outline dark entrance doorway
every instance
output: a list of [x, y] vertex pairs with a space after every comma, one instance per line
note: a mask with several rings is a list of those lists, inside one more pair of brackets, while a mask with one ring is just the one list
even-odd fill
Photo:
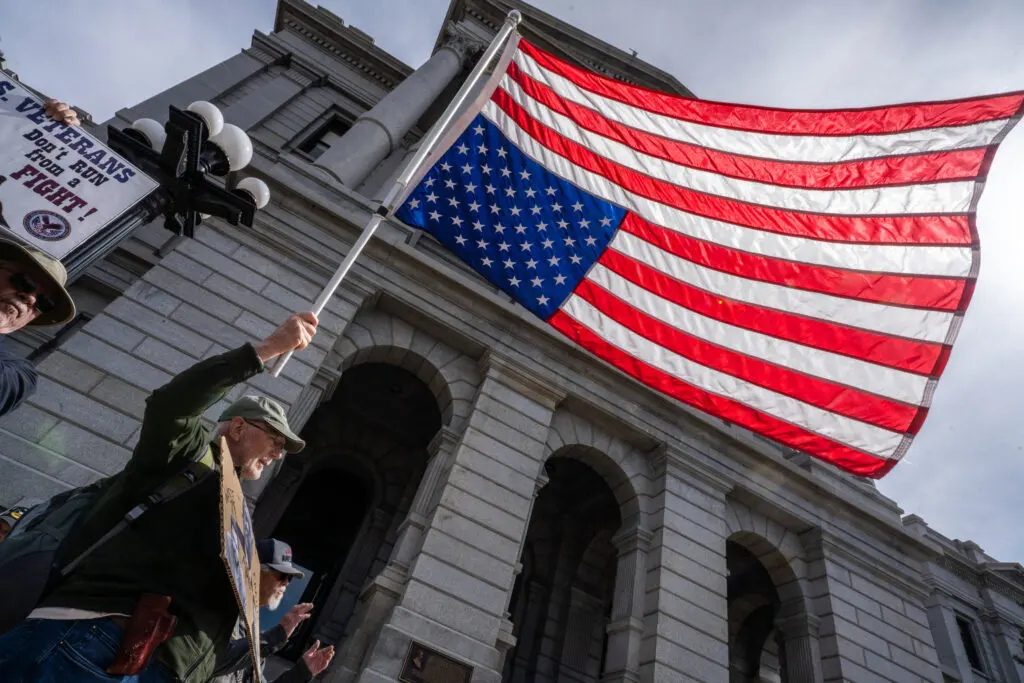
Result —
[[728, 574], [727, 589], [729, 624], [729, 649], [730, 683], [787, 683], [785, 652], [774, 624], [779, 608], [779, 597], [771, 576], [759, 559], [743, 545], [731, 540], [726, 543], [726, 553]]
[[316, 471], [304, 479], [272, 536], [292, 546], [294, 562], [304, 569], [306, 575], [295, 587], [290, 586], [286, 600], [269, 622], [260, 621], [264, 628], [276, 624], [282, 614], [293, 605], [302, 602], [310, 602], [317, 606], [313, 614], [293, 635], [290, 644], [280, 655], [294, 660], [301, 652], [299, 645], [306, 642], [309, 632], [321, 614], [327, 594], [336, 582], [363, 523], [373, 498], [373, 482], [364, 476], [359, 476], [353, 468], [327, 467]]
[[[383, 363], [368, 363], [346, 369], [332, 398], [319, 406], [303, 430], [308, 451], [287, 460], [262, 498], [283, 509], [283, 513], [266, 512], [272, 536], [291, 544], [295, 562], [309, 570], [305, 585], [295, 585], [295, 595], [286, 596], [287, 603], [310, 602], [315, 604], [313, 616], [293, 635], [289, 647], [280, 654], [294, 661], [315, 637], [326, 643], [340, 644], [347, 635], [361, 589], [383, 568], [390, 556], [399, 524], [404, 520], [428, 460], [427, 446], [442, 424], [437, 402], [427, 385], [406, 369]], [[274, 614], [279, 618], [284, 608]]]
[[605, 480], [591, 467], [572, 457], [552, 457], [545, 467], [550, 482], [539, 492], [530, 521], [521, 561], [524, 566], [514, 587], [510, 607], [517, 645], [506, 655], [503, 677], [504, 683], [525, 683], [544, 680], [600, 681], [607, 648], [606, 629], [610, 619], [617, 559], [617, 552], [611, 541], [621, 524], [619, 505]]

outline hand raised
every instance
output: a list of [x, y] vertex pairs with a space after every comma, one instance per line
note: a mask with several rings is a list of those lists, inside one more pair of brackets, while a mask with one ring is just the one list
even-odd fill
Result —
[[314, 677], [325, 670], [330, 663], [334, 655], [334, 646], [328, 646], [319, 650], [320, 641], [316, 640], [313, 644], [302, 656], [303, 661]]
[[291, 637], [298, 625], [310, 617], [313, 607], [313, 603], [298, 603], [282, 616], [280, 624], [285, 631], [287, 637]]
[[256, 347], [256, 351], [264, 363], [288, 351], [300, 351], [308, 346], [316, 332], [318, 324], [317, 316], [311, 312], [293, 314], [262, 342]]
[[44, 104], [44, 112], [51, 118], [57, 121], [60, 121], [70, 126], [77, 126], [81, 124], [77, 112], [68, 105], [62, 102], [52, 99], [48, 99]]

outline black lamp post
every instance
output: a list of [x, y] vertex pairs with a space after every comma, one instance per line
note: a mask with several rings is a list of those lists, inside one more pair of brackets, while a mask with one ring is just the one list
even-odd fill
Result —
[[209, 176], [224, 176], [247, 166], [253, 154], [251, 139], [239, 127], [224, 123], [221, 111], [208, 102], [197, 101], [184, 110], [171, 106], [167, 123], [162, 125], [151, 119], [139, 119], [123, 131], [109, 125], [107, 145], [159, 184], [158, 188], [137, 203], [86, 243], [73, 251], [63, 261], [72, 280], [118, 245], [137, 227], [163, 215], [165, 228], [175, 235], [190, 237], [205, 217], [216, 216], [236, 225], [251, 227], [255, 212], [269, 202], [269, 190], [262, 180], [247, 177], [230, 190], [218, 186]]

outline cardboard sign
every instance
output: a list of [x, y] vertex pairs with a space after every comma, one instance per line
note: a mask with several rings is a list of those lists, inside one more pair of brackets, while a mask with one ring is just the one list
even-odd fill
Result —
[[219, 468], [221, 485], [220, 490], [221, 553], [238, 606], [243, 629], [249, 642], [255, 681], [262, 681], [259, 644], [259, 598], [260, 564], [256, 549], [250, 514], [246, 505], [240, 482], [235, 472], [226, 439], [221, 438]]
[[58, 259], [62, 259], [98, 233], [107, 225], [158, 187], [157, 183], [79, 127], [69, 126], [46, 117], [42, 101], [18, 83], [0, 73], [0, 236], [11, 237], [29, 244]]

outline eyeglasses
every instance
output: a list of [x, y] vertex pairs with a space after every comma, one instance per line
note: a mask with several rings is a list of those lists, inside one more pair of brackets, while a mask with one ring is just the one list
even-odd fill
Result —
[[289, 574], [285, 574], [279, 571], [274, 570], [277, 576], [278, 580], [286, 584], [290, 584], [294, 577]]
[[9, 283], [21, 294], [35, 294], [35, 308], [39, 313], [44, 314], [48, 313], [56, 308], [57, 302], [53, 297], [38, 292], [39, 288], [34, 280], [29, 276], [22, 272], [11, 272], [9, 275]]
[[250, 420], [245, 420], [246, 423], [252, 425], [272, 438], [274, 444], [283, 454], [286, 443], [285, 437], [277, 432], [266, 426], [264, 423]]

